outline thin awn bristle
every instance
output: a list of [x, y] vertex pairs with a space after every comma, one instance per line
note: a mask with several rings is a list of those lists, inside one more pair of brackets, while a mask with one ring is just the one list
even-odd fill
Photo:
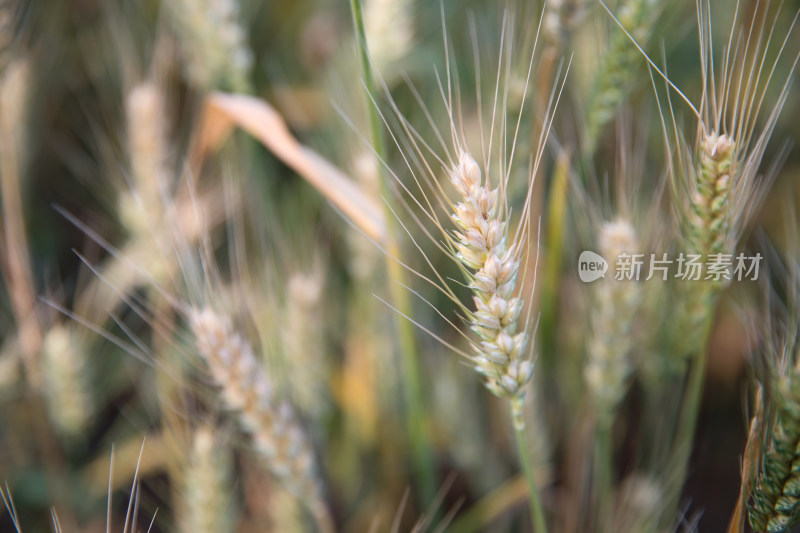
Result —
[[327, 531], [331, 529], [330, 518], [323, 496], [323, 489], [318, 478], [313, 450], [295, 418], [292, 406], [275, 398], [273, 387], [259, 364], [251, 347], [241, 336], [234, 332], [228, 320], [207, 307], [192, 310], [189, 317], [191, 328], [196, 338], [198, 350], [208, 365], [211, 377], [220, 388], [221, 399], [227, 408], [235, 412], [240, 427], [251, 436], [255, 451], [273, 475], [288, 490], [303, 502], [318, 522], [320, 529]]

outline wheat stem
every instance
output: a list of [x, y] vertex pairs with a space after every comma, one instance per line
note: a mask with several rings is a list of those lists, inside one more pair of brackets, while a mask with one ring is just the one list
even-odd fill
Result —
[[607, 524], [610, 517], [611, 505], [613, 501], [613, 447], [611, 429], [610, 425], [598, 423], [595, 433], [595, 447], [594, 484], [597, 510], [596, 508], [597, 526], [601, 529]]
[[567, 207], [567, 198], [569, 191], [569, 180], [570, 162], [569, 155], [563, 150], [559, 155], [552, 178], [547, 203], [548, 209], [546, 235], [546, 250], [543, 273], [545, 280], [542, 286], [541, 300], [540, 337], [541, 354], [540, 367], [546, 365], [545, 372], [554, 370], [556, 364], [553, 359], [558, 352], [557, 347], [557, 341], [559, 302], [559, 289], [561, 282], [563, 263], [563, 235], [566, 227]]
[[[677, 474], [675, 479], [685, 480], [685, 478], [691, 453], [704, 387], [707, 355], [707, 345], [713, 323], [713, 313], [709, 311], [702, 327], [701, 343], [689, 370], [689, 374], [684, 394], [673, 445], [673, 451]], [[680, 494], [679, 488], [673, 502], [667, 508], [671, 510], [677, 505]]]
[[474, 533], [486, 530], [493, 520], [507, 512], [513, 507], [524, 501], [529, 492], [528, 485], [524, 476], [516, 476], [491, 492], [467, 510], [460, 514], [448, 529], [448, 533]]
[[[402, 380], [407, 412], [407, 425], [411, 441], [413, 462], [418, 485], [420, 489], [419, 501], [425, 506], [435, 497], [435, 479], [430, 445], [425, 427], [425, 413], [419, 362], [413, 324], [405, 318], [411, 316], [411, 303], [407, 291], [403, 288], [408, 286], [405, 270], [398, 262], [400, 249], [396, 239], [397, 231], [391, 206], [386, 201], [386, 222], [387, 228], [386, 255], [390, 297], [396, 310], [394, 320], [399, 342], [404, 375]], [[377, 93], [366, 38], [363, 16], [362, 0], [351, 0], [350, 4], [361, 61], [365, 86], [369, 97], [374, 101]], [[381, 126], [381, 120], [375, 108], [372, 104], [369, 108], [370, 129], [373, 147], [377, 158], [385, 160], [386, 151]], [[385, 171], [381, 168], [381, 181], [384, 198], [393, 198], [388, 188], [388, 181]]]
[[[545, 518], [534, 473], [528, 452], [525, 437], [524, 428], [515, 424], [515, 436], [518, 453], [528, 487], [528, 492], [531, 516], [533, 523], [535, 533], [546, 533], [547, 530]], [[513, 418], [517, 416], [514, 407], [514, 402], [511, 402], [511, 412]]]

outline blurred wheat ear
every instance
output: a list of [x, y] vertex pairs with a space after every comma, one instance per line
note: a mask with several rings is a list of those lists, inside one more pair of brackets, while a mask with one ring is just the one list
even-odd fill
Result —
[[208, 365], [211, 376], [220, 388], [221, 398], [227, 408], [235, 412], [239, 426], [252, 437], [254, 449], [275, 477], [294, 495], [301, 500], [317, 522], [319, 530], [325, 533], [335, 531], [323, 494], [323, 488], [318, 477], [313, 450], [295, 418], [291, 405], [276, 398], [273, 387], [262, 370], [249, 344], [233, 330], [228, 320], [209, 308], [193, 310], [190, 315], [191, 329], [196, 338], [197, 348]]

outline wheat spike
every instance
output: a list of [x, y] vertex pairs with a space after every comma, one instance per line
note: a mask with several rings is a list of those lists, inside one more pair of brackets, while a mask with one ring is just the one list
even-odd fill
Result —
[[508, 243], [508, 223], [498, 198], [500, 188], [490, 189], [488, 182], [484, 183], [477, 162], [466, 152], [461, 152], [458, 161], [450, 171], [450, 179], [461, 197], [452, 218], [459, 228], [454, 234], [456, 257], [465, 268], [469, 286], [472, 290], [475, 310], [469, 313], [468, 320], [471, 328], [480, 338], [476, 354], [471, 358], [475, 369], [484, 377], [487, 388], [497, 396], [510, 398], [514, 407], [516, 427], [524, 427], [521, 415], [525, 386], [532, 377], [533, 363], [523, 357], [530, 337], [526, 331], [517, 332], [518, 322], [524, 302], [515, 294], [520, 262], [518, 245]]
[[591, 318], [591, 332], [587, 345], [587, 363], [584, 370], [584, 377], [592, 399], [592, 404], [600, 423], [604, 425], [610, 424], [616, 409], [626, 390], [626, 384], [631, 372], [630, 352], [632, 345], [631, 332], [641, 298], [641, 286], [634, 280], [617, 280], [614, 275], [621, 253], [633, 254], [638, 250], [635, 230], [628, 221], [620, 218], [612, 222], [605, 222], [600, 229], [598, 242], [600, 254], [609, 261], [609, 273], [593, 286], [594, 294]]
[[147, 81], [133, 88], [128, 94], [126, 100], [126, 109], [128, 148], [131, 170], [131, 192], [125, 191], [119, 198], [121, 218], [127, 229], [134, 235], [148, 235], [152, 228], [159, 227], [163, 216], [163, 195], [166, 190], [168, 177], [168, 135], [166, 119], [166, 107], [161, 93], [155, 82]]
[[791, 374], [780, 379], [776, 388], [778, 406], [772, 430], [768, 435], [764, 454], [748, 507], [750, 524], [756, 531], [774, 533], [788, 531], [800, 522], [800, 378], [797, 374], [797, 370], [793, 369]]
[[46, 401], [50, 418], [61, 433], [68, 436], [76, 436], [87, 427], [94, 413], [94, 403], [90, 392], [92, 380], [88, 377], [89, 363], [84, 346], [67, 326], [55, 325], [47, 333], [44, 339], [43, 347]]
[[[589, 154], [593, 152], [605, 126], [615, 114], [619, 106], [627, 96], [631, 87], [631, 80], [636, 78], [633, 74], [641, 62], [640, 52], [629, 42], [628, 36], [618, 30], [612, 38], [609, 48], [604, 55], [598, 66], [587, 106], [588, 113], [587, 126], [587, 145]], [[647, 43], [657, 15], [658, 3], [653, 0], [629, 0], [621, 6], [618, 18], [621, 24], [641, 43]]]
[[184, 506], [180, 529], [185, 533], [221, 533], [234, 531], [234, 522], [232, 518], [231, 451], [226, 444], [216, 437], [214, 429], [209, 426], [201, 426], [194, 431], [193, 440], [184, 474]]
[[413, 3], [409, 0], [366, 0], [364, 7], [364, 21], [367, 43], [369, 47], [371, 57], [377, 70], [380, 72], [393, 62], [404, 57], [412, 47], [414, 34], [413, 15]]
[[289, 368], [293, 396], [299, 409], [315, 417], [324, 414], [327, 404], [326, 398], [327, 392], [328, 367], [323, 339], [324, 327], [320, 309], [323, 287], [320, 270], [308, 274], [296, 273], [290, 276], [287, 289], [285, 326], [283, 333], [284, 355]]
[[733, 140], [728, 135], [712, 133], [705, 136], [701, 143], [695, 179], [696, 189], [690, 200], [691, 204], [691, 212], [686, 229], [688, 252], [705, 256], [720, 253], [727, 251], [727, 227], [729, 216], [729, 204], [732, 181], [732, 158], [735, 147]]
[[187, 75], [195, 85], [204, 90], [227, 89], [236, 92], [248, 92], [250, 85], [249, 77], [254, 55], [248, 46], [246, 32], [239, 22], [239, 0], [169, 0], [166, 4], [175, 25], [187, 63]]
[[237, 414], [237, 420], [243, 430], [251, 436], [254, 449], [273, 475], [288, 490], [304, 503], [317, 521], [321, 531], [332, 531], [330, 519], [323, 497], [322, 487], [317, 477], [313, 450], [294, 416], [293, 410], [290, 405], [275, 398], [272, 385], [259, 364], [251, 347], [241, 336], [234, 332], [228, 320], [211, 309], [207, 308], [191, 310], [189, 317], [191, 328], [196, 338], [198, 350], [208, 365], [211, 376], [219, 387], [222, 400], [226, 407]]

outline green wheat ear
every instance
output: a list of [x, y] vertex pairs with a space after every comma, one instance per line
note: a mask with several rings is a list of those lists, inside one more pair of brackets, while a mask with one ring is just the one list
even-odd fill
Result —
[[[705, 135], [701, 142], [694, 175], [687, 178], [692, 180], [694, 191], [688, 199], [689, 212], [682, 229], [688, 254], [700, 255], [704, 264], [712, 255], [730, 253], [730, 225], [732, 214], [730, 204], [733, 180], [735, 149], [734, 140], [727, 135], [712, 133]], [[681, 331], [685, 334], [683, 354], [687, 356], [702, 347], [713, 299], [723, 284], [722, 280], [709, 282], [704, 280], [683, 291], [685, 312]]]
[[[592, 90], [587, 107], [586, 152], [592, 155], [605, 126], [613, 117], [631, 89], [632, 81], [636, 79], [635, 73], [642, 60], [640, 52], [629, 40], [628, 36], [620, 31], [616, 31], [594, 77]], [[647, 43], [657, 15], [658, 3], [652, 0], [629, 0], [620, 8], [619, 21], [640, 43]]]
[[729, 216], [729, 205], [732, 185], [733, 157], [735, 149], [734, 140], [727, 135], [706, 134], [702, 142], [695, 178], [696, 190], [690, 201], [691, 205], [691, 212], [685, 232], [689, 252], [704, 255], [722, 253], [726, 251], [727, 228]]
[[748, 519], [753, 530], [774, 533], [787, 531], [800, 522], [800, 378], [794, 368], [792, 373], [780, 381], [776, 389], [777, 412], [772, 430], [768, 437], [760, 469], [755, 481], [751, 499], [748, 505]]

